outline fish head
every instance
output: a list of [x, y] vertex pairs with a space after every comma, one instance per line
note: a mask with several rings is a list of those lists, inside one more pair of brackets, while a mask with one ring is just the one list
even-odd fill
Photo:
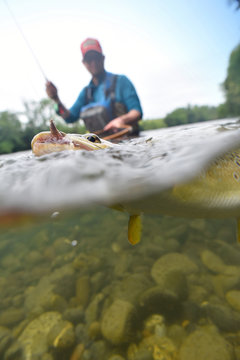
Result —
[[58, 130], [52, 120], [50, 126], [50, 131], [41, 132], [33, 137], [31, 144], [32, 150], [35, 155], [40, 156], [45, 154], [67, 150], [85, 150], [89, 151], [102, 149], [112, 147], [113, 144], [105, 140], [101, 139], [95, 134], [88, 133], [83, 135], [79, 134], [67, 134]]

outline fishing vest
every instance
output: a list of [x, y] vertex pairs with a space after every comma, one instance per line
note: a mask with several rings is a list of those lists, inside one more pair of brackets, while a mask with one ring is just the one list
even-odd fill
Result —
[[124, 114], [127, 112], [125, 106], [121, 103], [115, 103], [115, 90], [117, 78], [117, 75], [113, 74], [107, 73], [104, 82], [104, 99], [98, 102], [94, 102], [93, 95], [93, 89], [89, 84], [86, 88], [85, 93], [85, 104], [81, 110], [80, 117], [84, 122], [87, 128], [90, 132], [94, 132], [100, 130], [104, 128], [106, 124], [116, 117]]

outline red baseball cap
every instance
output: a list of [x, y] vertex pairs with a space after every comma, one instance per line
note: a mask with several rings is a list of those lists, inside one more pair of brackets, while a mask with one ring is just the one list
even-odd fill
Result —
[[95, 51], [101, 54], [102, 54], [102, 49], [100, 45], [99, 41], [93, 38], [88, 38], [82, 42], [80, 47], [83, 57], [84, 59], [84, 57], [88, 51], [93, 50], [91, 51]]

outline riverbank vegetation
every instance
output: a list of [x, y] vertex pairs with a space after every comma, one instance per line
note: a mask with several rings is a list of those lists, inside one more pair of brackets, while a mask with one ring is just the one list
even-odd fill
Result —
[[[55, 114], [52, 101], [48, 99], [43, 99], [39, 102], [31, 101], [24, 103], [24, 111], [21, 113], [15, 113], [8, 111], [0, 112], [0, 154], [30, 149], [31, 145], [31, 141], [35, 134], [48, 130], [50, 118], [54, 120], [61, 131], [73, 133], [83, 133], [86, 131], [85, 126], [81, 122], [71, 125], [64, 124], [64, 121]], [[201, 122], [211, 120], [232, 117], [236, 117], [240, 116], [240, 43], [231, 53], [228, 66], [226, 78], [221, 85], [223, 91], [225, 95], [225, 102], [216, 107], [210, 106], [191, 106], [191, 105], [173, 110], [171, 113], [167, 114], [165, 118], [157, 119], [147, 119], [140, 121], [141, 130], [148, 130], [191, 123]]]

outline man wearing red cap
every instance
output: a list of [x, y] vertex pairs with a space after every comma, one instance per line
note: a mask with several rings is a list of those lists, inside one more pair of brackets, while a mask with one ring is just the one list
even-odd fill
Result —
[[58, 91], [54, 84], [49, 81], [46, 84], [46, 91], [48, 95], [56, 104], [56, 112], [65, 119], [66, 123], [72, 123], [76, 121], [80, 118], [83, 119], [88, 130], [92, 132], [102, 129], [106, 131], [115, 132], [127, 125], [131, 125], [137, 134], [138, 130], [138, 122], [142, 117], [142, 111], [139, 99], [135, 89], [133, 85], [127, 77], [123, 75], [117, 75], [107, 72], [104, 67], [104, 56], [99, 41], [92, 38], [87, 38], [81, 45], [81, 50], [83, 57], [82, 62], [92, 76], [90, 83], [81, 91], [76, 101], [69, 110], [63, 105], [58, 95]]

